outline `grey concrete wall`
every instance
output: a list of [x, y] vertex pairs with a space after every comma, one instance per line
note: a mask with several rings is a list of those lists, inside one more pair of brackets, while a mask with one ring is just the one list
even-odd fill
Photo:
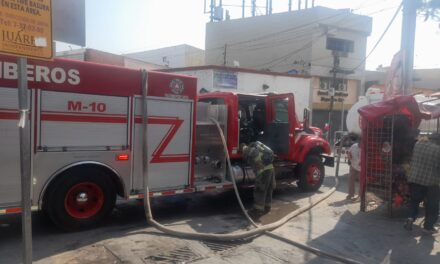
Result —
[[241, 67], [256, 69], [266, 69], [278, 72], [286, 72], [293, 69], [300, 71], [305, 67], [293, 62], [303, 60], [306, 64], [311, 63], [313, 67], [306, 69], [311, 75], [328, 75], [328, 67], [332, 66], [331, 52], [325, 49], [326, 35], [354, 40], [355, 52], [350, 57], [341, 60], [341, 67], [348, 68], [358, 64], [365, 55], [366, 41], [371, 31], [371, 18], [354, 14], [347, 10], [337, 10], [321, 7], [317, 7], [304, 10], [275, 14], [268, 16], [259, 16], [206, 24], [205, 60], [206, 64], [223, 65], [225, 46], [226, 44], [226, 66], [233, 66], [234, 61], [238, 61]]

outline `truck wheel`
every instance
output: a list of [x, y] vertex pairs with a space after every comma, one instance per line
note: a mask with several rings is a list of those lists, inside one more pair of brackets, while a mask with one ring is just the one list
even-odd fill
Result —
[[321, 186], [324, 178], [325, 173], [324, 166], [321, 159], [317, 156], [313, 155], [309, 155], [305, 160], [300, 169], [300, 176], [298, 184], [299, 188], [304, 191], [309, 192], [318, 190]]
[[99, 170], [93, 169], [91, 170], [75, 170], [61, 175], [59, 180], [55, 182], [51, 188], [46, 200], [46, 205], [47, 211], [52, 221], [59, 227], [67, 231], [79, 230], [89, 228], [97, 224], [107, 217], [112, 212], [116, 199], [116, 191], [112, 180]]

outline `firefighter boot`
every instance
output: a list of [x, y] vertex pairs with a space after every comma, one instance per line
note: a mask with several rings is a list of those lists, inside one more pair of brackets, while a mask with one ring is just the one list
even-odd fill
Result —
[[255, 208], [248, 211], [248, 215], [255, 221], [258, 222], [261, 216], [265, 214], [263, 213], [265, 212], [255, 209]]
[[271, 207], [267, 206], [265, 206], [264, 211], [263, 213], [266, 214], [270, 212], [271, 211]]

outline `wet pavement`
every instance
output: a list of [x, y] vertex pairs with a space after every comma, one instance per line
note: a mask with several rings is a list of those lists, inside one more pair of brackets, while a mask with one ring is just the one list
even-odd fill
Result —
[[[241, 263], [334, 263], [328, 260], [317, 256], [266, 236], [261, 236], [251, 241], [223, 244], [173, 238], [158, 231], [146, 224], [142, 203], [136, 201], [119, 202], [113, 214], [101, 227], [86, 231], [71, 233], [63, 233], [53, 227], [43, 214], [33, 214], [34, 258], [35, 263]], [[274, 232], [288, 238], [340, 256], [347, 256], [363, 263], [380, 263], [389, 257], [391, 263], [440, 263], [440, 249], [439, 238], [422, 234], [417, 226], [413, 232], [408, 232], [402, 228], [404, 217], [389, 218], [381, 212], [359, 213], [359, 203], [345, 201], [346, 175], [345, 175], [337, 192], [328, 199], [307, 212], [293, 219]], [[246, 230], [251, 228], [241, 212], [233, 192], [229, 191], [222, 193], [210, 193], [155, 199], [153, 203], [153, 214], [158, 221], [178, 230], [217, 233], [227, 233]], [[276, 221], [297, 208], [308, 205], [315, 196], [323, 193], [334, 185], [333, 171], [328, 169], [324, 185], [317, 194], [303, 193], [289, 183], [283, 184], [274, 194], [273, 211], [260, 219], [265, 224]], [[21, 259], [21, 228], [19, 216], [0, 217], [0, 263], [19, 263]], [[250, 208], [252, 201], [252, 191], [247, 190], [241, 193], [245, 207]], [[344, 163], [340, 170], [342, 175], [347, 173], [348, 168]]]

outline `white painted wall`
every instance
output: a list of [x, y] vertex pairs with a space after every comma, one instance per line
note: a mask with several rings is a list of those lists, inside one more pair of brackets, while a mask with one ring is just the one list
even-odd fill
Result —
[[126, 54], [124, 56], [138, 60], [160, 65], [166, 66], [171, 68], [175, 68], [195, 66], [199, 66], [204, 64], [204, 51], [200, 49], [184, 44], [180, 45], [158, 49], [139, 52]]
[[182, 71], [174, 72], [178, 74], [188, 75], [192, 76], [197, 77], [197, 89], [198, 93], [203, 87], [207, 90], [212, 91], [213, 83], [213, 70], [211, 69], [208, 69], [204, 70], [200, 70]]
[[[205, 70], [183, 71], [179, 71], [175, 73], [194, 76], [198, 78], [197, 85], [198, 91], [203, 88], [204, 88], [210, 91], [221, 91], [247, 93], [294, 93], [295, 99], [295, 109], [300, 120], [303, 120], [303, 111], [305, 107], [311, 109], [311, 78], [304, 78], [285, 76], [280, 76], [269, 74], [265, 74], [242, 72], [236, 72], [237, 76], [237, 89], [213, 89], [213, 78], [215, 69], [205, 69]], [[270, 86], [267, 90], [263, 90], [263, 84]]]
[[137, 60], [130, 58], [124, 57], [124, 67], [134, 69], [156, 70], [159, 69], [164, 69], [168, 68], [166, 66], [154, 64]]
[[[302, 78], [270, 75], [239, 72], [238, 75], [238, 91], [245, 93], [260, 93], [264, 92], [283, 93], [293, 93], [295, 97], [295, 109], [299, 119], [303, 120], [303, 112], [304, 108], [311, 108], [311, 97], [310, 95], [311, 79], [307, 78]], [[262, 89], [263, 83], [270, 87], [266, 90]]]

